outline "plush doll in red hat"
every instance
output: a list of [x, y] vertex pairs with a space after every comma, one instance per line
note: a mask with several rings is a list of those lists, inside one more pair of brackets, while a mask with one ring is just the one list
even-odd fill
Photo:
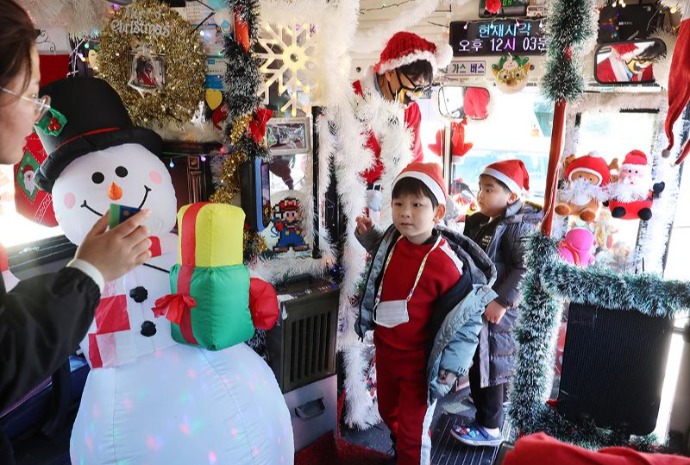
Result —
[[617, 160], [613, 160], [611, 164], [607, 164], [603, 158], [592, 154], [576, 158], [572, 155], [565, 159], [565, 181], [558, 191], [558, 202], [555, 208], [556, 214], [564, 216], [573, 215], [586, 222], [590, 222], [595, 219], [601, 202], [607, 200], [606, 187], [610, 180], [610, 170], [617, 168]]
[[654, 199], [663, 191], [665, 186], [663, 182], [654, 183], [651, 174], [651, 168], [648, 164], [646, 154], [638, 150], [633, 150], [626, 155], [620, 169], [620, 173], [616, 182], [609, 185], [609, 199], [608, 204], [612, 217], [622, 219], [636, 219], [649, 220], [652, 216], [651, 207]]
[[[388, 102], [399, 102], [404, 108], [404, 120], [407, 128], [411, 130], [413, 138], [411, 154], [402, 158], [417, 162], [422, 161], [423, 154], [420, 136], [421, 112], [416, 102], [430, 87], [436, 69], [446, 67], [452, 58], [452, 48], [447, 44], [435, 44], [413, 33], [407, 32], [398, 32], [391, 37], [381, 54], [378, 63], [366, 70], [361, 79], [353, 83], [354, 92], [364, 99], [364, 103], [371, 103], [377, 96]], [[367, 206], [369, 210], [378, 211], [381, 206], [381, 192], [380, 179], [383, 173], [383, 163], [381, 159], [381, 140], [397, 137], [382, 130], [379, 135], [372, 129], [365, 147], [374, 153], [374, 165], [362, 174], [367, 184]]]

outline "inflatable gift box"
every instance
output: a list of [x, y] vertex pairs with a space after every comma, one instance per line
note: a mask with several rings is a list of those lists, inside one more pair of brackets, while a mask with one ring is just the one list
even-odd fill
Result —
[[220, 350], [250, 339], [255, 332], [249, 308], [250, 276], [248, 269], [243, 265], [243, 230], [245, 215], [242, 209], [226, 204], [201, 202], [182, 207], [178, 214], [179, 246], [178, 263], [171, 269], [170, 278], [172, 293], [157, 300], [155, 311], [162, 313], [171, 321], [173, 339], [181, 343], [200, 346], [210, 350]]

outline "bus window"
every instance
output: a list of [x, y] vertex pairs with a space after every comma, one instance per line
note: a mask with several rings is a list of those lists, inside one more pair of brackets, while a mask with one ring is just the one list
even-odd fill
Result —
[[[584, 112], [581, 116], [577, 157], [594, 151], [609, 163], [616, 157], [620, 164], [628, 152], [635, 149], [642, 151], [651, 158], [650, 152], [653, 142], [655, 128], [658, 127], [657, 114], [653, 112]], [[597, 221], [593, 224], [597, 246], [597, 263], [608, 266], [615, 271], [633, 271], [631, 260], [634, 256], [640, 224], [640, 220], [621, 220], [612, 218], [607, 207], [601, 207]]]
[[466, 142], [471, 142], [474, 147], [463, 156], [453, 158], [451, 177], [452, 182], [460, 179], [476, 193], [479, 175], [488, 164], [501, 160], [519, 159], [524, 162], [530, 176], [530, 188], [527, 198], [538, 203], [543, 202], [548, 164], [551, 129], [553, 114], [553, 104], [542, 98], [537, 87], [528, 87], [519, 93], [513, 94], [506, 94], [496, 91], [492, 93], [492, 111], [487, 120], [479, 122], [470, 121], [465, 128]]

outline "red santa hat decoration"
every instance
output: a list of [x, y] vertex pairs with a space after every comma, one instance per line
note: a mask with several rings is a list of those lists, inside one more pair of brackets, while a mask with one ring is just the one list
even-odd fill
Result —
[[648, 172], [649, 168], [646, 154], [639, 150], [631, 150], [625, 157], [621, 166], [621, 169], [626, 168], [631, 168], [639, 170], [644, 170]]
[[517, 159], [506, 160], [493, 163], [487, 166], [481, 174], [491, 176], [505, 184], [513, 193], [520, 194], [524, 191], [529, 191], [529, 175], [523, 162]]
[[[688, 19], [690, 15], [690, 2], [685, 1], [682, 6], [683, 15], [671, 63], [668, 82], [668, 99], [669, 107], [665, 122], [665, 132], [669, 142], [668, 146], [663, 152], [663, 156], [668, 157], [674, 145], [673, 125], [683, 112], [690, 98], [690, 23]], [[680, 164], [690, 152], [690, 145], [686, 142], [675, 164]]]
[[391, 37], [381, 54], [379, 62], [374, 66], [374, 70], [377, 74], [381, 74], [387, 71], [421, 60], [427, 61], [432, 64], [433, 69], [444, 68], [450, 63], [453, 54], [451, 45], [445, 44], [435, 44], [413, 33], [407, 32], [399, 32]]
[[565, 172], [565, 178], [569, 181], [573, 181], [572, 176], [574, 173], [583, 171], [596, 176], [599, 180], [598, 185], [604, 185], [609, 183], [610, 179], [610, 169], [605, 160], [598, 156], [591, 154], [574, 159], [574, 160], [567, 165]]
[[440, 165], [435, 163], [422, 163], [416, 162], [408, 165], [397, 177], [393, 183], [393, 189], [401, 179], [408, 178], [416, 179], [422, 182], [432, 192], [438, 203], [445, 206], [447, 194], [445, 183]]
[[624, 43], [622, 44], [617, 44], [611, 45], [612, 53], [618, 56], [622, 59], [627, 61], [634, 57], [637, 52], [637, 46], [633, 43]]

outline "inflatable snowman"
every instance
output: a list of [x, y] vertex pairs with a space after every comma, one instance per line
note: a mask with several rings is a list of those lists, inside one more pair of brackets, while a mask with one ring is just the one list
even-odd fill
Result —
[[70, 78], [52, 83], [40, 92], [50, 95], [53, 109], [39, 127], [39, 134], [49, 155], [35, 178], [40, 187], [52, 192], [57, 220], [69, 239], [78, 245], [96, 220], [114, 203], [151, 210], [147, 225], [151, 234], [153, 259], [117, 280], [106, 284], [94, 321], [81, 347], [91, 366], [71, 438], [71, 459], [74, 464], [144, 464], [151, 465], [194, 464], [265, 465], [292, 464], [294, 452], [290, 415], [273, 374], [267, 364], [244, 343], [214, 352], [173, 342], [170, 322], [163, 317], [155, 317], [152, 308], [156, 300], [170, 292], [169, 270], [177, 258], [177, 237], [169, 232], [176, 222], [176, 198], [169, 173], [155, 154], [160, 153], [161, 140], [153, 131], [133, 126], [119, 96], [105, 81], [93, 78]]

